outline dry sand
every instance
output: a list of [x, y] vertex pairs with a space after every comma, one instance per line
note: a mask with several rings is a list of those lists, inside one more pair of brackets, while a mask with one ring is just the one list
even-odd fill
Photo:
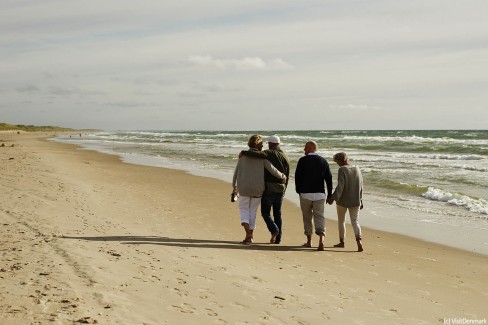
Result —
[[[127, 324], [441, 324], [458, 320], [483, 320], [488, 318], [488, 257], [424, 242], [399, 235], [364, 229], [364, 252], [356, 253], [352, 230], [349, 225], [345, 250], [330, 247], [337, 241], [336, 223], [327, 220], [326, 252], [300, 247], [304, 240], [300, 210], [288, 201], [284, 205], [284, 237], [281, 245], [268, 245], [269, 235], [260, 217], [253, 246], [238, 245], [243, 236], [236, 204], [229, 201], [230, 184], [209, 178], [193, 176], [180, 171], [126, 164], [116, 157], [79, 149], [73, 146], [45, 141], [46, 133], [0, 133], [0, 176], [0, 324], [69, 324], [76, 323]], [[327, 206], [326, 215], [335, 216], [335, 208]]]

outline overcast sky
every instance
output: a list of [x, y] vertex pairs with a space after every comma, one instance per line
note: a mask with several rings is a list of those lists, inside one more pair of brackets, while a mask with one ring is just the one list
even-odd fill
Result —
[[0, 0], [0, 122], [15, 124], [55, 125], [78, 128], [192, 130], [373, 129], [488, 129], [488, 0], [299, 0], [177, 0], [130, 0]]

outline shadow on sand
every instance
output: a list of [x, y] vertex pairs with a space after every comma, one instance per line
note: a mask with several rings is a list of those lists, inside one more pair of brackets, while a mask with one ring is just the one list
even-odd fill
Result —
[[[267, 243], [254, 243], [250, 245], [246, 245], [236, 241], [210, 240], [203, 239], [181, 238], [174, 238], [155, 236], [95, 236], [91, 237], [83, 236], [62, 236], [63, 239], [72, 239], [90, 241], [101, 241], [105, 242], [110, 241], [120, 242], [120, 244], [131, 245], [159, 245], [171, 247], [194, 248], [208, 248], [231, 249], [242, 249], [268, 251], [304, 251], [313, 252], [317, 250], [314, 248], [309, 248], [301, 246], [279, 245], [275, 245]], [[356, 251], [344, 250], [339, 250], [333, 247], [325, 247], [323, 251], [334, 252], [352, 253]]]

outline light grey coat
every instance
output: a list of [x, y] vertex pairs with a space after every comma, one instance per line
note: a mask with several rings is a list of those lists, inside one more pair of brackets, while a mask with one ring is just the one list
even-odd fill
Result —
[[363, 180], [361, 172], [359, 168], [360, 167], [347, 165], [339, 167], [338, 174], [338, 178], [337, 185], [332, 196], [338, 205], [348, 208], [351, 207], [357, 207], [361, 205], [361, 202], [363, 190]]
[[242, 156], [239, 160], [235, 169], [232, 182], [233, 186], [237, 188], [239, 195], [249, 197], [261, 197], [265, 189], [264, 168], [265, 168], [275, 177], [285, 180], [286, 176], [274, 167], [268, 160], [257, 158], [253, 158], [245, 156]]

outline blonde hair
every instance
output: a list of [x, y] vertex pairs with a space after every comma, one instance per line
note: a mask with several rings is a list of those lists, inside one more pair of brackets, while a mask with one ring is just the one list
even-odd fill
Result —
[[253, 135], [249, 138], [248, 143], [249, 148], [256, 148], [258, 145], [259, 144], [263, 142], [263, 139], [261, 135], [256, 135], [258, 134], [254, 135]]
[[343, 152], [338, 152], [340, 153], [336, 153], [333, 157], [334, 162], [339, 163], [347, 162], [348, 161], [348, 157], [347, 153]]

